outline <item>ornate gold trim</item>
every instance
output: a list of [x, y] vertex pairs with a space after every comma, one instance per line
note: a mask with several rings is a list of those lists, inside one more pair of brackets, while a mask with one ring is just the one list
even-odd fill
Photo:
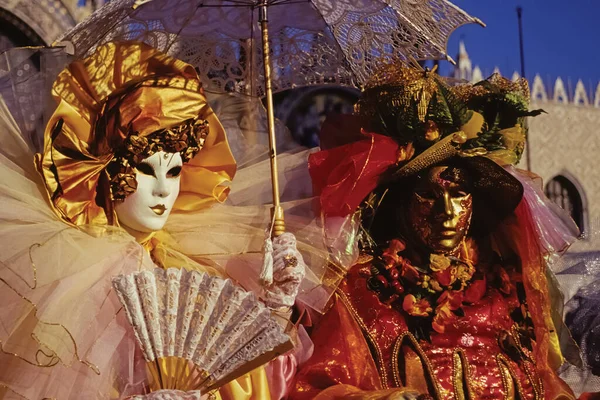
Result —
[[543, 399], [544, 390], [543, 387], [543, 383], [538, 374], [530, 367], [533, 362], [532, 356], [530, 350], [524, 347], [521, 341], [519, 333], [517, 329], [518, 328], [517, 324], [513, 324], [511, 328], [511, 333], [516, 343], [520, 347], [521, 352], [528, 358], [522, 362], [521, 365], [524, 371], [527, 376], [534, 391], [534, 397], [536, 400]]
[[392, 364], [392, 370], [394, 382], [398, 387], [404, 386], [404, 382], [401, 381], [399, 367], [399, 355], [403, 337], [401, 336], [396, 339], [394, 344], [393, 351], [393, 357], [395, 361]]
[[424, 378], [430, 382], [434, 389], [436, 398], [442, 399], [441, 390], [439, 386], [439, 382], [435, 379], [433, 371], [433, 365], [412, 333], [407, 331], [397, 337], [393, 349], [392, 356], [394, 361], [392, 364], [392, 369], [394, 376], [394, 381], [398, 387], [402, 387], [403, 385], [400, 379], [399, 372], [399, 367], [398, 363], [400, 354], [401, 346], [405, 338], [408, 338], [410, 342], [414, 347], [415, 351], [420, 358], [426, 372], [429, 375]]
[[521, 337], [518, 331], [518, 326], [515, 322], [511, 327], [510, 331], [521, 353], [527, 357], [527, 360], [533, 362], [531, 351], [525, 347], [523, 345], [521, 341]]
[[[3, 383], [0, 383], [0, 389], [6, 389], [6, 391], [9, 391], [22, 398], [28, 400], [30, 400], [31, 399], [27, 397], [18, 392], [11, 388], [7, 385]], [[6, 395], [7, 393], [5, 392], [3, 396], [0, 392], [0, 399], [3, 399]]]
[[[524, 395], [523, 389], [509, 361], [505, 356], [501, 354], [497, 354], [496, 359], [500, 372], [502, 376], [504, 387], [507, 392], [504, 397], [507, 400], [513, 400], [516, 398], [515, 394], [518, 394], [519, 398], [522, 399], [526, 398]], [[509, 397], [508, 393], [509, 391], [512, 393], [512, 397]], [[539, 398], [536, 395], [536, 400]], [[534, 391], [535, 394], [535, 388]]]
[[371, 335], [366, 325], [356, 310], [352, 305], [346, 295], [338, 288], [336, 291], [340, 297], [340, 298], [343, 303], [347, 308], [362, 330], [365, 337], [370, 343], [374, 349], [376, 353], [374, 358], [378, 369], [380, 373], [380, 383], [384, 389], [389, 389], [387, 382], [387, 374], [383, 360], [382, 352], [379, 346], [376, 341]]
[[[534, 400], [543, 400], [544, 394], [543, 382], [535, 371], [532, 371], [530, 363], [526, 362], [522, 364], [524, 371], [528, 378], [530, 382], [534, 392]], [[534, 377], [536, 378], [534, 381]]]
[[508, 367], [500, 354], [496, 354], [496, 360], [500, 373], [502, 381], [502, 385], [505, 392], [503, 396], [503, 400], [514, 400], [514, 396], [515, 390], [513, 385], [514, 383], [510, 374]]
[[[68, 364], [63, 360], [50, 348], [46, 345], [42, 343], [34, 333], [30, 335], [41, 347], [45, 347], [51, 354], [46, 354], [41, 348], [35, 353], [36, 361], [33, 362], [17, 354], [5, 350], [2, 340], [0, 343], [0, 352], [17, 358], [33, 366], [47, 368], [55, 366], [60, 362], [65, 366], [70, 367], [70, 364]], [[74, 358], [78, 361], [92, 370], [96, 375], [100, 375], [100, 371], [97, 366], [87, 361], [80, 358], [77, 343], [71, 333], [64, 325], [57, 323], [46, 322], [38, 318], [38, 309], [36, 304], [22, 294], [8, 282], [4, 278], [0, 278], [0, 282], [3, 283], [19, 297], [24, 301], [30, 305], [33, 311], [33, 315], [39, 324], [50, 326], [56, 326], [61, 327], [71, 340], [74, 348]], [[40, 353], [51, 360], [44, 364], [38, 362]], [[0, 260], [0, 265], [7, 265], [2, 262]]]
[[463, 349], [455, 348], [453, 352], [453, 381], [455, 396], [458, 400], [470, 400], [474, 399], [473, 392], [470, 384], [472, 377], [469, 363]]

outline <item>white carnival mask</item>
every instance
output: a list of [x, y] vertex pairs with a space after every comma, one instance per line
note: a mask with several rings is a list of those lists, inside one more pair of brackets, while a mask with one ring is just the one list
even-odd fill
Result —
[[120, 224], [135, 231], [147, 233], [161, 230], [164, 226], [179, 194], [182, 167], [183, 163], [180, 153], [169, 153], [160, 151], [145, 159], [136, 167], [136, 174], [137, 188], [135, 192], [127, 196], [123, 202], [116, 203], [115, 210]]

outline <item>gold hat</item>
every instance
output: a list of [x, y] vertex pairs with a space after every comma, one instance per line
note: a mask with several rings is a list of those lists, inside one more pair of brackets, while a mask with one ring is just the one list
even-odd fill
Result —
[[[92, 224], [117, 225], [117, 221], [113, 206], [115, 179], [109, 175], [107, 169], [129, 145], [129, 153], [133, 142], [146, 144], [138, 151], [148, 155], [148, 140], [155, 145], [151, 151], [176, 151], [192, 146], [190, 159], [182, 168], [180, 193], [173, 212], [197, 210], [216, 201], [224, 201], [230, 189], [223, 185], [234, 177], [236, 167], [223, 127], [206, 101], [198, 75], [192, 66], [161, 53], [146, 44], [131, 42], [114, 42], [99, 46], [92, 56], [72, 63], [60, 73], [53, 87], [53, 94], [59, 105], [46, 126], [44, 151], [36, 156], [36, 165], [43, 179], [52, 204], [63, 219], [75, 225]], [[173, 140], [165, 144], [165, 135]], [[185, 143], [174, 143], [183, 138]], [[201, 150], [195, 157], [196, 148]]]
[[390, 174], [389, 179], [403, 178], [449, 158], [457, 156], [465, 157], [484, 156], [501, 165], [517, 164], [522, 154], [526, 137], [524, 122], [525, 117], [538, 115], [542, 110], [529, 111], [529, 92], [526, 79], [512, 82], [496, 74], [476, 85], [466, 84], [453, 86], [432, 71], [411, 67], [401, 63], [393, 63], [382, 68], [367, 83], [360, 100], [354, 108], [357, 114], [369, 120], [373, 131], [392, 137], [399, 145], [410, 149], [410, 157], [405, 157]]

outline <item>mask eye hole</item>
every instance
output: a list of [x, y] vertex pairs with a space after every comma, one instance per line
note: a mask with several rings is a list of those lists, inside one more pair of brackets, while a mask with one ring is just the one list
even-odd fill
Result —
[[167, 177], [172, 178], [178, 177], [181, 174], [182, 168], [181, 166], [177, 166], [172, 168], [167, 172]]
[[145, 175], [153, 176], [156, 177], [154, 169], [150, 164], [143, 162], [136, 167], [137, 171]]

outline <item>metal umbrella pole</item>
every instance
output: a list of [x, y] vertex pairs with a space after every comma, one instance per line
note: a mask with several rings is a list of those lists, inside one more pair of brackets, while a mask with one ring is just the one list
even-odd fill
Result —
[[273, 203], [273, 236], [279, 236], [285, 232], [284, 213], [280, 203], [276, 146], [275, 125], [271, 76], [271, 72], [268, 25], [267, 9], [268, 10], [267, 0], [262, 0], [259, 9], [259, 20], [261, 28], [263, 53], [264, 74], [267, 109], [270, 157]]

